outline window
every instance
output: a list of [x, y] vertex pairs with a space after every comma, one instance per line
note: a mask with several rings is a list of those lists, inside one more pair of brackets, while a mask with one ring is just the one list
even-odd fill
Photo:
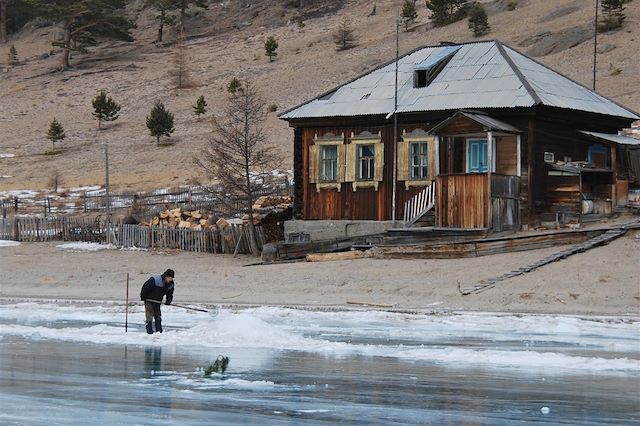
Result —
[[322, 146], [320, 152], [321, 162], [320, 181], [325, 182], [332, 182], [337, 180], [337, 145], [331, 145], [329, 146]]
[[412, 143], [410, 149], [411, 173], [410, 175], [411, 179], [419, 180], [420, 179], [426, 179], [428, 175], [428, 167], [427, 142], [419, 142], [417, 143]]
[[[488, 171], [487, 156], [487, 139], [467, 139], [467, 173], [485, 173]], [[493, 158], [491, 170], [495, 172], [495, 137], [492, 144]]]
[[588, 154], [587, 159], [589, 163], [593, 166], [602, 168], [606, 168], [608, 165], [608, 150], [606, 147], [599, 145], [593, 145], [588, 148]]
[[433, 82], [438, 75], [453, 58], [461, 46], [448, 46], [439, 49], [438, 51], [430, 55], [423, 61], [414, 67], [414, 88], [421, 88], [426, 87]]
[[357, 145], [357, 156], [358, 172], [357, 176], [358, 180], [374, 180], [375, 154], [374, 145]]

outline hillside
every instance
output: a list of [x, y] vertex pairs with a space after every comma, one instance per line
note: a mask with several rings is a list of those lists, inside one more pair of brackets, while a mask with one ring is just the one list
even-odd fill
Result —
[[[376, 15], [369, 16], [374, 2], [365, 0], [309, 0], [302, 11], [281, 0], [245, 1], [212, 3], [211, 7], [191, 18], [187, 43], [192, 88], [176, 90], [171, 74], [177, 33], [166, 28], [164, 44], [155, 45], [156, 26], [151, 12], [140, 7], [141, 1], [133, 2], [128, 12], [138, 20], [133, 43], [108, 42], [72, 59], [73, 70], [59, 72], [60, 52], [49, 55], [57, 30], [51, 27], [35, 28], [28, 26], [5, 46], [0, 46], [0, 61], [6, 61], [8, 45], [15, 44], [22, 62], [18, 67], [0, 63], [0, 190], [44, 187], [55, 169], [60, 171], [67, 186], [103, 184], [103, 142], [109, 142], [112, 182], [116, 190], [157, 188], [188, 183], [201, 174], [193, 165], [193, 158], [201, 149], [211, 128], [207, 119], [195, 120], [190, 107], [201, 93], [206, 97], [211, 112], [218, 115], [224, 104], [227, 83], [234, 77], [253, 80], [268, 104], [276, 104], [280, 112], [395, 57], [394, 19], [402, 0], [376, 0]], [[492, 31], [484, 38], [501, 40], [586, 85], [592, 86], [592, 7], [584, 8], [584, 0], [519, 0], [516, 11], [506, 11], [507, 0], [486, 1]], [[598, 91], [636, 110], [640, 110], [640, 58], [636, 52], [640, 36], [640, 0], [627, 4], [625, 29], [599, 36]], [[441, 28], [431, 28], [423, 2], [418, 2], [419, 20], [410, 32], [401, 32], [401, 53], [422, 45], [435, 44], [444, 40], [458, 42], [472, 40], [466, 20]], [[155, 100], [161, 100], [176, 116], [176, 131], [166, 146], [156, 147], [145, 126], [145, 117]], [[90, 114], [91, 99], [102, 88], [123, 105], [120, 119], [100, 132]], [[291, 156], [292, 130], [272, 112], [266, 124], [270, 139], [281, 147], [288, 164]], [[336, 53], [331, 35], [340, 19], [350, 19], [358, 37], [357, 48]], [[67, 134], [62, 155], [44, 155], [51, 145], [45, 136], [48, 123], [54, 116], [64, 125]], [[277, 59], [270, 63], [264, 53], [263, 42], [270, 35], [277, 37], [280, 46]], [[301, 27], [296, 20], [302, 14], [305, 26]]]

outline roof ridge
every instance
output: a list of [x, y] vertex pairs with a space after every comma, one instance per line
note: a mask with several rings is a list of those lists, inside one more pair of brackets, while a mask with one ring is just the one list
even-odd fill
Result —
[[495, 44], [502, 57], [503, 57], [512, 70], [516, 75], [534, 101], [534, 105], [542, 104], [542, 100], [533, 88], [526, 78], [515, 64], [512, 59], [505, 50], [502, 42], [495, 40]]

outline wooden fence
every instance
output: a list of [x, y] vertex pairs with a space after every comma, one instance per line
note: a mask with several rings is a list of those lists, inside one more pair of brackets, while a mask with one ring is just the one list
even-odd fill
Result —
[[91, 219], [68, 217], [49, 217], [45, 218], [37, 217], [16, 217], [12, 219], [3, 219], [0, 229], [0, 238], [18, 241], [31, 242], [55, 241], [59, 240], [68, 241], [104, 242], [106, 239], [106, 229], [98, 221]]
[[[519, 211], [519, 193], [520, 177], [512, 176], [491, 174], [491, 193], [488, 197], [487, 174], [475, 173], [477, 174], [463, 174], [441, 175], [437, 177], [437, 199], [436, 216], [438, 226], [456, 228], [489, 228], [497, 232], [507, 230], [519, 229], [520, 224]], [[491, 218], [488, 214], [489, 210], [488, 206], [489, 198], [491, 202]]]
[[[202, 230], [158, 228], [118, 223], [108, 224], [98, 220], [67, 217], [16, 217], [12, 219], [0, 219], [0, 239], [28, 242], [61, 241], [108, 242], [119, 247], [153, 249], [175, 249], [194, 252], [228, 254], [251, 254], [248, 226], [231, 224], [222, 229], [206, 229]], [[264, 245], [264, 234], [261, 226], [255, 226], [259, 252]]]
[[520, 227], [520, 204], [519, 195], [520, 179], [518, 176], [496, 175], [491, 175], [491, 198], [492, 230], [496, 232], [511, 230], [518, 230]]
[[[216, 229], [207, 229], [199, 230], [163, 228], [124, 224], [113, 225], [115, 239], [113, 243], [120, 247], [154, 249], [177, 249], [186, 251], [222, 254], [250, 254], [249, 235], [249, 230], [247, 226], [230, 224], [222, 230]], [[264, 243], [263, 227], [255, 226], [258, 246], [260, 252]]]

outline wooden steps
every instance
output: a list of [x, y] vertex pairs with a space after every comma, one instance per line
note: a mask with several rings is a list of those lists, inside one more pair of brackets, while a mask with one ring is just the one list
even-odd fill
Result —
[[462, 291], [462, 295], [477, 294], [492, 288], [498, 283], [505, 280], [534, 271], [546, 265], [566, 258], [575, 254], [584, 252], [592, 248], [604, 245], [624, 235], [629, 228], [623, 227], [624, 228], [610, 229], [597, 236], [553, 254], [528, 265], [506, 273], [496, 277], [482, 280], [470, 288]]

